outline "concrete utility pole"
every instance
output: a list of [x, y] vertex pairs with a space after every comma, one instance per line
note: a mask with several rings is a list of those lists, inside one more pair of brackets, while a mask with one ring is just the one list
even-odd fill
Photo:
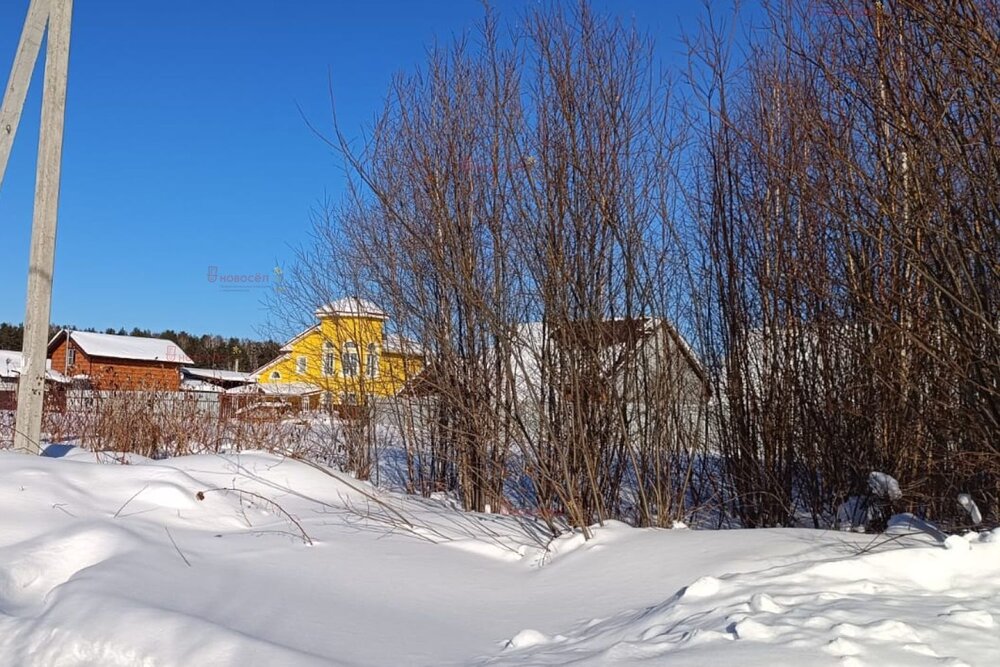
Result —
[[39, 144], [38, 149], [34, 211], [32, 228], [21, 374], [19, 380], [14, 449], [37, 454], [41, 452], [40, 437], [46, 367], [48, 329], [49, 325], [59, 193], [72, 9], [72, 0], [49, 0], [49, 19]]
[[10, 152], [12, 147], [29, 84], [36, 62], [49, 13], [49, 0], [31, 0], [17, 49], [0, 110], [0, 184], [2, 184]]

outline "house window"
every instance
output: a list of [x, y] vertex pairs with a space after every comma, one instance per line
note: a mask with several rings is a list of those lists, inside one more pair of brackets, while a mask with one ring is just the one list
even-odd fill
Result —
[[357, 346], [353, 341], [345, 343], [342, 355], [342, 371], [344, 377], [357, 377], [359, 370], [359, 355]]
[[334, 374], [335, 360], [335, 353], [333, 345], [328, 340], [323, 345], [323, 366], [322, 371], [324, 376], [331, 376]]
[[358, 405], [358, 397], [357, 393], [353, 392], [345, 392], [342, 396], [342, 405]]
[[274, 371], [270, 373], [270, 378], [273, 382], [274, 381], [280, 380], [281, 376], [279, 371]]
[[297, 359], [296, 368], [296, 372], [301, 375], [306, 374], [307, 370], [307, 358], [304, 356], [299, 356]]
[[71, 367], [75, 366], [76, 362], [76, 348], [68, 348], [67, 353], [67, 367]]
[[366, 371], [367, 377], [373, 379], [378, 376], [379, 368], [379, 352], [377, 344], [372, 343], [368, 346], [366, 358]]

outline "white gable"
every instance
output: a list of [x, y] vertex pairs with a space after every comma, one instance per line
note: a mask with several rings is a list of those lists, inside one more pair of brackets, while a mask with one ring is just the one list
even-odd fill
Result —
[[[0, 350], [0, 378], [11, 379], [19, 377], [23, 366], [23, 357], [21, 351], [16, 351]], [[46, 359], [46, 379], [58, 382], [66, 383], [70, 380], [60, 372], [51, 369], [51, 360]]]

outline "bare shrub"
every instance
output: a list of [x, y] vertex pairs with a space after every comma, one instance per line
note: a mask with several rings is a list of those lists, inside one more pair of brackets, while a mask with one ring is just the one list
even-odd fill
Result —
[[735, 511], [746, 525], [788, 525], [807, 515], [817, 525], [829, 524], [840, 503], [865, 493], [865, 480], [872, 469], [890, 472], [907, 486], [908, 509], [945, 522], [961, 520], [954, 496], [963, 489], [988, 504], [995, 522], [1000, 461], [996, 447], [1000, 412], [997, 289], [1000, 245], [997, 124], [1000, 14], [995, 3], [907, 1], [865, 4], [831, 0], [813, 3], [790, 1], [769, 6], [768, 21], [739, 72], [728, 66], [718, 33], [697, 50], [712, 71], [711, 119], [705, 126], [698, 209], [713, 292], [704, 328], [720, 372], [719, 435]]
[[490, 11], [475, 35], [431, 52], [424, 72], [398, 77], [364, 147], [356, 150], [339, 131], [331, 140], [349, 165], [351, 197], [315, 216], [313, 245], [301, 252], [281, 308], [294, 302], [302, 313], [337, 291], [366, 295], [387, 310], [400, 331], [422, 341], [428, 366], [407, 388], [407, 414], [397, 411], [413, 490], [455, 492], [468, 510], [505, 511], [516, 486], [519, 500], [544, 517], [566, 516], [580, 529], [609, 517], [646, 525], [665, 525], [688, 512], [688, 493], [704, 443], [706, 377], [675, 325], [684, 306], [686, 256], [672, 218], [672, 173], [678, 154], [678, 128], [671, 120], [671, 86], [654, 66], [650, 38], [581, 4], [578, 8], [531, 11], [518, 27], [520, 38], [502, 36]]

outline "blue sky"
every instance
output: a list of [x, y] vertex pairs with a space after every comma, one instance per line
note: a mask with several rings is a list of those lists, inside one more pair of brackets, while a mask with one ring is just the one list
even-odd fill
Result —
[[[483, 14], [480, 0], [334, 2], [330, 1], [226, 0], [77, 0], [74, 14], [52, 320], [82, 327], [170, 328], [229, 336], [260, 336], [266, 318], [259, 289], [229, 290], [221, 280], [209, 281], [210, 266], [220, 275], [273, 276], [274, 268], [292, 261], [291, 247], [307, 240], [310, 209], [327, 196], [335, 201], [342, 193], [343, 173], [334, 154], [306, 127], [298, 107], [317, 125], [330, 126], [328, 75], [332, 81], [340, 123], [349, 134], [358, 134], [379, 108], [392, 74], [422, 64], [427, 46], [470, 29]], [[22, 321], [23, 314], [43, 65], [40, 57], [0, 196], [0, 226], [5, 252], [0, 267], [0, 321]], [[679, 26], [692, 29], [703, 8], [699, 1], [608, 0], [595, 6], [632, 19], [655, 35], [662, 58], [680, 63]], [[6, 79], [29, 0], [0, 2], [0, 75]], [[496, 2], [501, 17], [515, 18], [531, 0]]]

